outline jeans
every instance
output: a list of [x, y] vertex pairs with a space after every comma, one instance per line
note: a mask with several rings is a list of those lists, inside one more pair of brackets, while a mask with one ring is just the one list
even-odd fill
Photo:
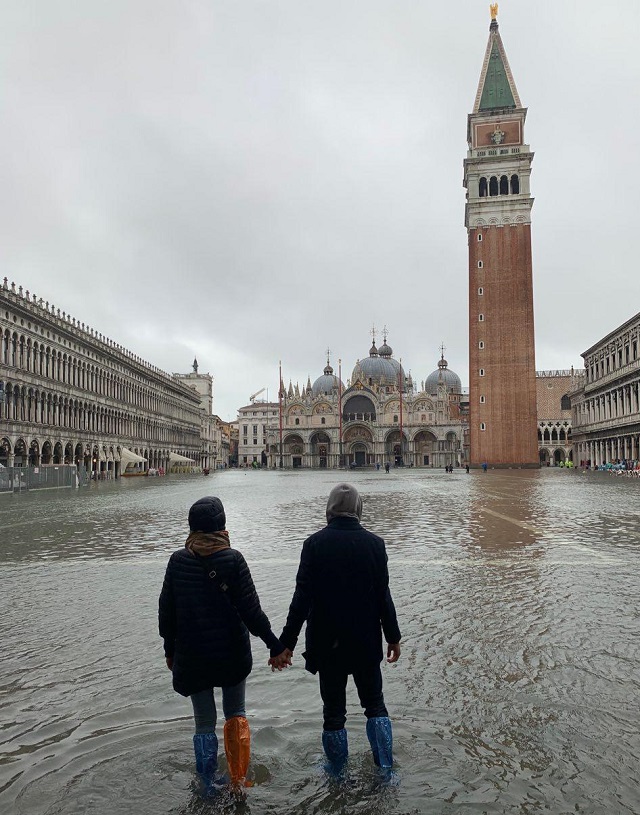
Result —
[[[339, 668], [333, 667], [319, 669], [320, 691], [323, 703], [323, 730], [339, 730], [344, 727], [346, 720], [346, 686], [349, 673]], [[361, 704], [367, 718], [378, 717], [384, 717], [388, 715], [384, 702], [382, 687], [382, 676], [379, 662], [361, 667], [352, 671], [353, 677]]]
[[[214, 696], [214, 689], [210, 688], [199, 692], [190, 696], [193, 706], [196, 734], [211, 733], [215, 732], [217, 714]], [[238, 716], [246, 717], [245, 706], [245, 695], [246, 679], [236, 685], [222, 688], [222, 702], [225, 719], [229, 719]]]

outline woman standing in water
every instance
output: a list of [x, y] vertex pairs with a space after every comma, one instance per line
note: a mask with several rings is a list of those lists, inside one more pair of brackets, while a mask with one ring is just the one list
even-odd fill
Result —
[[215, 732], [217, 715], [213, 688], [222, 688], [222, 705], [225, 718], [224, 743], [231, 783], [237, 790], [244, 786], [250, 757], [250, 733], [245, 710], [245, 682], [252, 668], [252, 660], [249, 633], [261, 638], [274, 658], [284, 651], [261, 607], [247, 563], [239, 550], [231, 549], [224, 508], [219, 498], [210, 496], [199, 499], [190, 509], [188, 519], [190, 531], [184, 547], [172, 554], [167, 567], [159, 602], [159, 631], [163, 639], [166, 662], [173, 675], [173, 686], [176, 692], [191, 699], [195, 721], [194, 747], [197, 771], [202, 781], [205, 795], [213, 791], [217, 764], [218, 741]]

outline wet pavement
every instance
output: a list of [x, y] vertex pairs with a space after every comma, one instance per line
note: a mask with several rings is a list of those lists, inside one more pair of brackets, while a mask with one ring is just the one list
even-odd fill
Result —
[[[401, 471], [295, 472], [228, 471], [204, 477], [174, 477], [95, 484], [83, 490], [0, 496], [0, 630], [3, 660], [0, 675], [0, 811], [5, 815], [228, 812], [287, 813], [631, 813], [640, 813], [640, 480], [563, 470], [483, 472]], [[355, 689], [349, 691], [350, 762], [347, 782], [338, 786], [323, 775], [320, 739], [321, 708], [316, 679], [304, 671], [297, 653], [291, 670], [273, 675], [266, 666], [267, 650], [259, 640], [253, 640], [255, 665], [247, 687], [247, 710], [253, 733], [252, 786], [243, 805], [226, 798], [204, 803], [195, 795], [190, 704], [172, 691], [157, 631], [157, 600], [168, 555], [185, 541], [187, 507], [204, 494], [219, 494], [225, 505], [232, 544], [245, 554], [264, 606], [278, 634], [291, 596], [302, 540], [323, 524], [327, 493], [340, 479], [355, 482], [364, 498], [363, 523], [387, 541], [392, 590], [403, 635], [403, 653], [398, 665], [384, 667], [385, 697], [394, 725], [397, 784], [381, 787], [373, 769]]]

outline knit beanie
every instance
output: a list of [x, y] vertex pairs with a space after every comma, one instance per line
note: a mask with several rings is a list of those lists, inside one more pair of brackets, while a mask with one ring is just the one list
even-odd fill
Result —
[[188, 521], [190, 530], [208, 533], [224, 530], [226, 527], [226, 518], [223, 504], [219, 498], [212, 496], [208, 496], [200, 499], [193, 504], [189, 510]]
[[340, 483], [331, 490], [328, 500], [326, 511], [327, 523], [336, 517], [351, 517], [360, 520], [362, 513], [362, 500], [357, 490], [354, 486], [347, 483]]

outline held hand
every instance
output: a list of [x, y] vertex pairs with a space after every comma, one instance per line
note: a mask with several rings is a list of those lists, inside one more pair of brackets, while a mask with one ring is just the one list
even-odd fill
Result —
[[166, 657], [166, 663], [167, 667], [171, 672], [173, 669], [173, 657]]
[[397, 662], [400, 656], [401, 652], [401, 648], [399, 642], [394, 644], [388, 644], [387, 649], [387, 663], [393, 663]]
[[293, 652], [286, 647], [277, 657], [271, 657], [268, 661], [268, 665], [271, 666], [272, 672], [276, 670], [281, 671], [292, 664], [292, 660]]

